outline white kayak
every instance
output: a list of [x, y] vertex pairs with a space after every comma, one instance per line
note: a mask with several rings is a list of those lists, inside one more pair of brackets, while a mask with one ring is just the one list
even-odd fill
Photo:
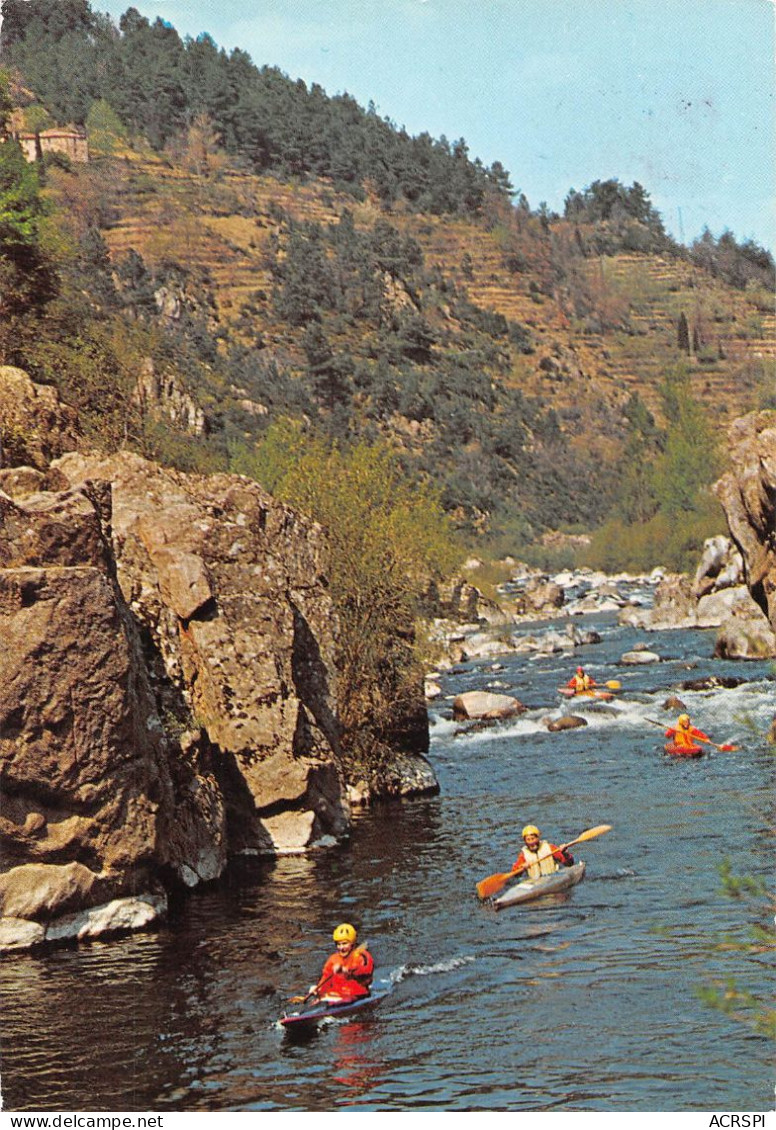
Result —
[[493, 906], [498, 910], [566, 890], [578, 884], [584, 877], [586, 865], [582, 860], [569, 867], [563, 867], [552, 874], [543, 876], [535, 880], [525, 880], [508, 889], [503, 895], [494, 900]]

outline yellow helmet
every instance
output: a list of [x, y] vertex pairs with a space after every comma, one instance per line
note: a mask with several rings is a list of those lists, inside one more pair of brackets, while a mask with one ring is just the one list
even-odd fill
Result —
[[681, 714], [678, 718], [678, 724], [684, 726], [690, 726], [690, 715], [686, 714]]
[[345, 923], [338, 926], [333, 932], [333, 939], [335, 943], [344, 942], [356, 943], [357, 937], [357, 931], [351, 924]]
[[523, 828], [521, 835], [524, 840], [527, 835], [532, 834], [537, 836], [541, 836], [539, 830], [536, 826], [532, 825], [528, 825]]

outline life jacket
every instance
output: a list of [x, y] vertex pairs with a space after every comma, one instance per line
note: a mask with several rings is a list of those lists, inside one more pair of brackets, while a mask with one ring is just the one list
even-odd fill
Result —
[[552, 874], [559, 870], [559, 866], [552, 854], [552, 845], [547, 841], [541, 841], [536, 852], [532, 852], [524, 845], [522, 851], [523, 859], [527, 865], [527, 873], [529, 878], [536, 879], [543, 875]]
[[575, 674], [569, 682], [569, 686], [573, 688], [578, 693], [591, 689], [594, 685], [594, 681], [587, 675], [580, 676]]
[[667, 733], [672, 736], [675, 745], [681, 748], [692, 748], [695, 744], [697, 740], [709, 740], [706, 734], [692, 726], [684, 727], [678, 726]]
[[[367, 950], [355, 949], [344, 958], [338, 953], [332, 954], [324, 965], [319, 982], [322, 997], [338, 997], [344, 1000], [349, 1000], [369, 995], [374, 965], [373, 959]], [[344, 967], [342, 972], [333, 973], [332, 968], [337, 963]]]

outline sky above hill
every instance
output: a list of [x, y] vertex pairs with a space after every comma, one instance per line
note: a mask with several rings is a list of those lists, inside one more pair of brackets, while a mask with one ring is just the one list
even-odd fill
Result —
[[[220, 47], [245, 49], [257, 65], [275, 65], [292, 78], [320, 84], [329, 95], [345, 92], [411, 133], [466, 140], [471, 155], [489, 165], [497, 159], [509, 170], [514, 188], [525, 193], [533, 208], [543, 201], [559, 212], [569, 190], [613, 177], [628, 185], [637, 180], [646, 188], [672, 234], [688, 243], [707, 225], [717, 237], [726, 229], [776, 251], [776, 134], [774, 128], [774, 0], [136, 0], [133, 6], [152, 21], [158, 16], [172, 24], [182, 36], [208, 32]], [[125, 0], [92, 0], [92, 7], [118, 18], [131, 4]]]

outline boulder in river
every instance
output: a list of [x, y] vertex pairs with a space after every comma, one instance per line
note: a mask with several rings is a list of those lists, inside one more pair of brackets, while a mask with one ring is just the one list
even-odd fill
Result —
[[620, 659], [620, 663], [627, 665], [646, 665], [659, 662], [661, 657], [656, 653], [648, 650], [635, 649], [623, 654]]
[[511, 696], [491, 693], [484, 691], [470, 691], [456, 696], [453, 703], [453, 717], [459, 720], [466, 719], [498, 720], [512, 717], [525, 711], [526, 707], [515, 698]]
[[706, 540], [693, 582], [693, 592], [699, 598], [710, 592], [723, 590], [732, 586], [740, 585], [744, 578], [744, 564], [741, 554], [730, 539], [722, 534]]
[[753, 599], [747, 587], [742, 584], [710, 592], [699, 599], [696, 609], [696, 623], [699, 628], [722, 627], [733, 617], [743, 620], [754, 620], [763, 619], [767, 626], [767, 620], [762, 611]]
[[686, 704], [677, 696], [671, 695], [662, 703], [662, 709], [666, 711], [679, 711], [684, 712], [686, 709]]
[[764, 659], [776, 656], [776, 635], [764, 615], [750, 620], [732, 619], [719, 630], [713, 654], [716, 658], [731, 659]]
[[721, 676], [713, 675], [697, 679], [684, 681], [681, 685], [681, 689], [686, 690], [699, 691], [717, 689], [731, 689], [740, 685], [746, 681], [746, 679], [729, 676]]
[[572, 715], [567, 715], [547, 723], [547, 728], [549, 732], [559, 732], [581, 727], [587, 726], [588, 722], [583, 717]]

